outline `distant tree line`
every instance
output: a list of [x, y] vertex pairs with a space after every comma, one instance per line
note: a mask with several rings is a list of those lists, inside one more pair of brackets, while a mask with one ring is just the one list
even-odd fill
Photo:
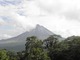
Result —
[[5, 49], [0, 50], [0, 60], [80, 60], [80, 37], [78, 36], [73, 36], [69, 37], [64, 40], [61, 41], [60, 42], [58, 38], [53, 36], [52, 34], [51, 36], [44, 40], [41, 40], [34, 36], [30, 37], [29, 37], [26, 39], [25, 50], [20, 52], [14, 52], [8, 51]]

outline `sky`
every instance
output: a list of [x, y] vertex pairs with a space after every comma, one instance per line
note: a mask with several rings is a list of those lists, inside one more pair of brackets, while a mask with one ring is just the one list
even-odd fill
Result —
[[78, 36], [76, 35], [80, 36], [80, 0], [0, 0], [0, 39], [4, 39], [13, 37], [18, 35], [26, 31], [29, 31], [37, 25], [35, 24], [39, 24], [45, 27], [54, 33], [57, 34], [61, 35], [62, 37], [66, 37], [74, 35]]

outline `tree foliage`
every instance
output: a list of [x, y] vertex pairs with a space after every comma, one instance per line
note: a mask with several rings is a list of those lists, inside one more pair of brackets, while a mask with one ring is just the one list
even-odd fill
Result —
[[80, 60], [80, 36], [72, 36], [65, 39], [61, 41], [59, 41], [59, 38], [54, 36], [55, 35], [51, 35], [51, 36], [44, 40], [41, 40], [34, 36], [30, 37], [29, 37], [26, 39], [25, 50], [20, 52], [15, 52], [17, 53], [9, 51], [8, 51], [5, 49], [0, 50], [0, 60]]
[[4, 48], [4, 50], [0, 50], [0, 60], [9, 60], [9, 55], [8, 57], [7, 52]]
[[25, 44], [26, 46], [26, 50], [25, 53], [26, 51], [25, 56], [26, 57], [25, 60], [50, 60], [46, 52], [44, 52], [43, 46], [43, 42], [35, 37], [36, 36], [31, 36], [33, 37], [28, 37], [27, 39], [27, 43]]

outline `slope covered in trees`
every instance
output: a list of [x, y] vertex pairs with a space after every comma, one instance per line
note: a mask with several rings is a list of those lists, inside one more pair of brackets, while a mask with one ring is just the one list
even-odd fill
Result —
[[41, 40], [34, 36], [30, 37], [29, 37], [26, 39], [25, 50], [20, 52], [14, 52], [8, 51], [5, 49], [0, 50], [0, 60], [80, 60], [80, 37], [78, 36], [72, 36], [65, 39], [66, 40], [59, 41], [58, 37], [54, 37], [52, 34], [51, 36], [44, 40]]

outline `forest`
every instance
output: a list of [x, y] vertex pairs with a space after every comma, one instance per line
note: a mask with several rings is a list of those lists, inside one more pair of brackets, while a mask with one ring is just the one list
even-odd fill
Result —
[[48, 39], [42, 40], [39, 39], [35, 36], [27, 37], [26, 39], [25, 50], [23, 51], [16, 52], [5, 50], [7, 49], [1, 49], [0, 52], [0, 60], [80, 60], [80, 36], [71, 36], [67, 38], [63, 39], [65, 40], [60, 40], [56, 37], [55, 37], [52, 35], [47, 38]]

